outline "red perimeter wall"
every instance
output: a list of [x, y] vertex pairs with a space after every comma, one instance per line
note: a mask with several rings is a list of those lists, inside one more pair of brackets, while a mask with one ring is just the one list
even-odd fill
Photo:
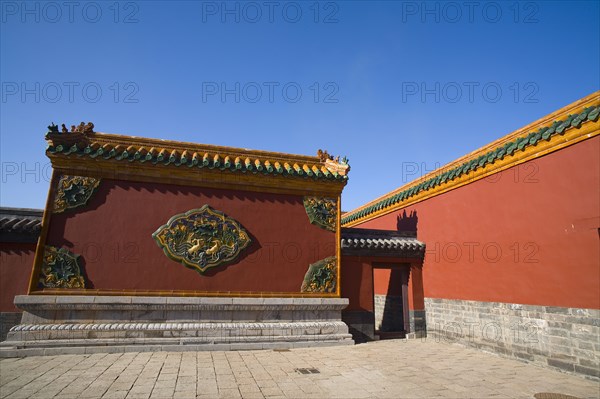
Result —
[[373, 268], [374, 290], [374, 295], [393, 296], [402, 296], [402, 270], [389, 268]]
[[427, 248], [423, 266], [424, 297], [600, 309], [600, 137], [594, 137], [491, 176], [354, 227], [395, 230], [407, 221], [416, 221], [418, 239], [426, 243]]
[[0, 243], [0, 312], [21, 312], [14, 305], [14, 297], [17, 295], [23, 295], [27, 293], [36, 247], [36, 243]]
[[[305, 274], [310, 263], [335, 254], [335, 234], [310, 224], [303, 203], [302, 196], [246, 192], [171, 185], [128, 182], [105, 179], [86, 206], [52, 216], [46, 244], [66, 247], [73, 252], [82, 255], [88, 279], [94, 289], [141, 290], [156, 290], [163, 291], [180, 290], [234, 292], [299, 292]], [[210, 269], [203, 275], [166, 257], [151, 235], [172, 216], [204, 205], [205, 203], [238, 221], [250, 233], [253, 243], [240, 254], [236, 263]]]

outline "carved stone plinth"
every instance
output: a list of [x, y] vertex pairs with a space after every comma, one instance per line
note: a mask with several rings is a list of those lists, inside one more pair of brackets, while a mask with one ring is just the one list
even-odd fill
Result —
[[6, 341], [0, 343], [0, 357], [35, 355], [54, 355], [64, 353], [82, 353], [174, 350], [176, 351], [258, 349], [277, 349], [326, 345], [341, 345], [354, 343], [345, 323], [341, 321], [341, 312], [348, 304], [348, 299], [340, 298], [232, 298], [210, 297], [148, 297], [126, 296], [61, 296], [32, 295], [15, 297], [15, 305], [23, 310], [22, 322], [10, 330]]

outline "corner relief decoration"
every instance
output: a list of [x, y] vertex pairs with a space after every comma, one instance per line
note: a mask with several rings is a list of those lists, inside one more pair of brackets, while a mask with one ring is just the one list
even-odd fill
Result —
[[337, 215], [337, 201], [331, 198], [313, 197], [304, 197], [304, 204], [310, 223], [318, 226], [324, 229], [334, 232], [336, 231]]
[[223, 213], [206, 205], [198, 209], [193, 209], [182, 214], [177, 214], [172, 217], [152, 235], [158, 245], [170, 259], [181, 263], [187, 267], [202, 273], [208, 269], [235, 260], [242, 251], [252, 242], [246, 230], [235, 219], [228, 217]]
[[100, 184], [100, 179], [89, 177], [62, 175], [59, 180], [54, 202], [53, 211], [55, 213], [61, 213], [69, 209], [80, 207], [86, 205], [89, 200]]
[[333, 256], [316, 262], [310, 265], [308, 270], [305, 275], [301, 288], [301, 292], [316, 293], [333, 293], [336, 291], [337, 277], [337, 258]]
[[85, 280], [81, 273], [80, 267], [78, 263], [79, 255], [71, 252], [64, 248], [59, 248], [52, 246], [45, 246], [44, 251], [43, 260], [39, 282], [43, 288], [62, 288], [81, 289], [85, 288]]

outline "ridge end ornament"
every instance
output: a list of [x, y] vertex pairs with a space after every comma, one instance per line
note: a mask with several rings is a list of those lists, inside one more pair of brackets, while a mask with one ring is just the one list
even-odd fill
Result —
[[252, 241], [246, 230], [241, 226], [237, 220], [227, 216], [223, 212], [213, 209], [209, 205], [205, 205], [200, 208], [194, 209], [172, 216], [167, 223], [159, 227], [152, 235], [157, 244], [163, 251], [167, 257], [181, 264], [202, 274], [208, 269], [224, 264], [228, 264], [235, 260], [238, 256]]

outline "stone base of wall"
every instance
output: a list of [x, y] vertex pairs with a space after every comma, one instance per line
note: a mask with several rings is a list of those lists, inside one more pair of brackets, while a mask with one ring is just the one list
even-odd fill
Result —
[[541, 306], [488, 302], [425, 298], [428, 337], [444, 342], [457, 343], [544, 366], [582, 375], [594, 379], [600, 379], [600, 310]]
[[349, 331], [352, 335], [353, 339], [356, 343], [362, 343], [375, 340], [374, 323], [375, 318], [373, 312], [365, 311], [342, 311], [342, 321], [348, 325]]
[[0, 343], [0, 357], [8, 357], [34, 355], [54, 355], [64, 353], [84, 353], [162, 350], [188, 351], [211, 350], [269, 349], [331, 345], [346, 345], [354, 343], [346, 325], [341, 319], [341, 311], [348, 305], [348, 300], [341, 298], [236, 298], [168, 297], [93, 296], [55, 296], [34, 295], [15, 297], [15, 305], [24, 311], [21, 323], [10, 330], [6, 341]]
[[409, 333], [405, 336], [409, 339], [419, 338], [423, 338], [427, 336], [426, 316], [426, 312], [423, 310], [409, 310]]
[[4, 341], [6, 338], [8, 333], [11, 328], [17, 325], [21, 322], [22, 312], [0, 312], [0, 341]]
[[382, 332], [398, 332], [405, 331], [403, 316], [403, 300], [402, 296], [382, 295], [374, 295], [375, 317], [375, 330]]

